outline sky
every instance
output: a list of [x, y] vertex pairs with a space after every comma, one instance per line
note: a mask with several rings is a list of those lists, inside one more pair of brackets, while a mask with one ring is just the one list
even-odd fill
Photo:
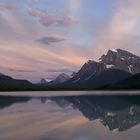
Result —
[[139, 0], [0, 0], [0, 72], [11, 76], [18, 79], [26, 79], [35, 82], [39, 82], [41, 78], [47, 78], [52, 79], [61, 73], [66, 73], [70, 74], [74, 71], [78, 71], [83, 64], [90, 59], [91, 60], [97, 60], [100, 56], [108, 51], [108, 49], [114, 49], [119, 48], [127, 50], [139, 56], [140, 50], [140, 10], [139, 6], [140, 2]]

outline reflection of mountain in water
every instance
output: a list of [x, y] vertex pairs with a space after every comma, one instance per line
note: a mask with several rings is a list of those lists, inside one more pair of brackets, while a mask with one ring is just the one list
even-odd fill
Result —
[[6, 107], [10, 106], [15, 103], [23, 103], [28, 101], [32, 98], [28, 97], [19, 97], [5, 96], [0, 96], [0, 109], [2, 109]]
[[[74, 109], [78, 108], [77, 109], [87, 118], [91, 121], [98, 119], [99, 119], [104, 126], [108, 126], [111, 131], [116, 130], [120, 131], [124, 131], [140, 123], [140, 96], [73, 96], [65, 97], [67, 96], [60, 97], [45, 97], [37, 98], [42, 101], [41, 102], [42, 104], [52, 102], [54, 102], [62, 108], [71, 107]], [[33, 98], [28, 97], [16, 97], [4, 96], [0, 96], [0, 109], [10, 106], [15, 103], [25, 103], [31, 99]]]
[[124, 131], [140, 123], [140, 96], [72, 96], [70, 97], [56, 97], [50, 98], [51, 100], [56, 102], [59, 106], [64, 107], [71, 105], [75, 108], [78, 108], [83, 115], [91, 121], [93, 120], [100, 119], [103, 125], [108, 126], [111, 131], [116, 130], [116, 129], [119, 131]]

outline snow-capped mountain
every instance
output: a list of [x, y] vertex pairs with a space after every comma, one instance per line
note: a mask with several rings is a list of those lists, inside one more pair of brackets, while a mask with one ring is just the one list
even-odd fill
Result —
[[47, 85], [52, 87], [54, 86], [58, 88], [63, 89], [69, 90], [70, 89], [81, 90], [85, 89], [85, 90], [89, 89], [102, 88], [106, 86], [115, 84], [125, 79], [129, 78], [134, 75], [140, 73], [140, 57], [133, 54], [127, 51], [120, 49], [111, 49], [106, 52], [108, 53], [101, 56], [98, 61], [90, 60], [85, 63], [77, 73], [72, 74], [72, 76], [69, 76], [65, 74], [64, 73], [59, 75], [56, 79], [48, 83]]
[[106, 55], [102, 55], [98, 62], [96, 61], [90, 60], [82, 66], [82, 68], [69, 80], [65, 83], [64, 87], [80, 89], [91, 89], [101, 87], [101, 86], [113, 84], [117, 82], [125, 79], [140, 72], [140, 57], [137, 56], [127, 51], [120, 49], [111, 49], [113, 50], [108, 50], [108, 51]]
[[127, 72], [132, 73], [130, 74], [135, 74], [140, 73], [140, 57], [137, 56], [127, 51], [119, 49], [114, 50], [114, 49], [110, 50], [109, 50], [106, 55], [102, 55], [98, 62], [90, 60], [82, 66], [82, 67], [79, 71], [73, 78], [74, 79], [78, 81], [79, 80], [87, 80], [91, 77], [99, 74], [103, 71], [111, 69], [121, 70]]
[[52, 81], [51, 79], [43, 78], [42, 78], [40, 82], [40, 84], [46, 84]]
[[115, 49], [111, 50], [109, 50], [106, 55], [102, 55], [102, 56], [99, 60], [101, 61], [99, 61], [100, 63], [105, 65], [106, 69], [115, 69], [122, 70], [128, 72], [132, 73], [130, 74], [135, 74], [140, 73], [140, 57], [137, 56], [127, 51], [120, 49], [113, 50]]

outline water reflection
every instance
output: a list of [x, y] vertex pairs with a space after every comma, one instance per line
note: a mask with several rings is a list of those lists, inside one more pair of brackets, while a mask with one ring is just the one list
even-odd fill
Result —
[[108, 126], [111, 131], [116, 130], [120, 131], [124, 131], [140, 123], [140, 96], [73, 96], [71, 97], [61, 97], [45, 98], [41, 98], [42, 102], [43, 103], [48, 102], [46, 101], [51, 100], [57, 103], [59, 106], [64, 108], [68, 106], [73, 106], [74, 110], [76, 108], [78, 108], [83, 115], [91, 121], [98, 119], [102, 122], [103, 125]]
[[23, 97], [23, 98], [16, 96], [18, 97], [8, 96], [0, 96], [0, 109], [2, 109], [6, 107], [10, 106], [15, 103], [22, 103], [23, 101], [23, 103], [28, 101], [32, 98], [28, 97]]
[[112, 131], [116, 130], [119, 131], [124, 131], [140, 123], [140, 96], [136, 95], [138, 96], [74, 96], [48, 97], [42, 97], [38, 98], [30, 97], [20, 97], [0, 96], [0, 108], [1, 110], [6, 107], [10, 106], [16, 103], [25, 103], [33, 99], [37, 99], [41, 101], [42, 104], [48, 104], [51, 102], [53, 102], [63, 109], [70, 108], [74, 110], [78, 109], [83, 115], [86, 118], [91, 121], [99, 119], [101, 123], [105, 126], [109, 126], [107, 127]]

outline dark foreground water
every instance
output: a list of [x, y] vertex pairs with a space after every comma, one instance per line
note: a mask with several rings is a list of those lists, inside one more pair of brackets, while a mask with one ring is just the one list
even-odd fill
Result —
[[99, 95], [94, 93], [86, 95], [81, 92], [79, 95], [80, 92], [72, 92], [68, 94], [65, 92], [62, 93], [58, 92], [53, 93], [53, 94], [45, 92], [41, 93], [40, 92], [32, 93], [16, 92], [18, 93], [1, 93], [0, 98], [0, 140], [140, 140], [140, 94], [134, 95], [132, 91], [130, 95], [124, 94], [122, 96], [120, 91], [118, 95], [113, 93], [108, 95], [107, 94]]

